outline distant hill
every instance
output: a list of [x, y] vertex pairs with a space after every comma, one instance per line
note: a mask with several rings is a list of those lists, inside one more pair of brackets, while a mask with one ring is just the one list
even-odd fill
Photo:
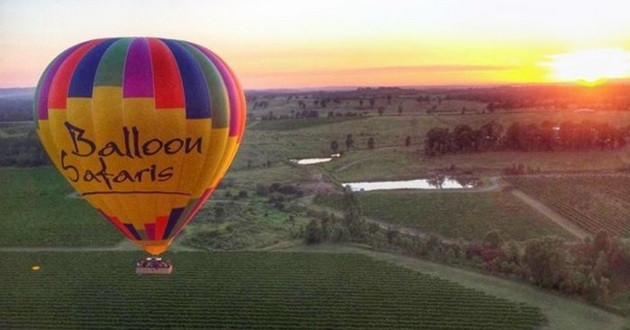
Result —
[[28, 88], [0, 88], [0, 98], [32, 98], [35, 92], [35, 88], [34, 87], [30, 87]]
[[33, 107], [32, 102], [33, 96], [35, 92], [35, 88], [7, 88], [3, 89], [0, 89], [0, 122], [13, 121], [29, 121], [33, 119], [32, 108]]

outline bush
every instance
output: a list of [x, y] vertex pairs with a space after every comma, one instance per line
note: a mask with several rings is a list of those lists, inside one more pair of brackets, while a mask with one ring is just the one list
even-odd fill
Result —
[[257, 184], [256, 187], [256, 191], [258, 195], [263, 196], [267, 196], [270, 192], [269, 186], [262, 184]]
[[310, 245], [317, 244], [319, 244], [322, 240], [322, 229], [320, 224], [318, 220], [312, 219], [306, 227], [305, 229], [305, 233], [306, 243]]
[[492, 248], [496, 249], [500, 247], [503, 243], [503, 240], [498, 230], [492, 230], [487, 233], [484, 238], [484, 244], [489, 247]]

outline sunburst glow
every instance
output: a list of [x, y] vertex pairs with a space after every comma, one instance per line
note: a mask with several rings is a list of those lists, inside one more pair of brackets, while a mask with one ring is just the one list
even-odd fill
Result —
[[630, 77], [630, 52], [619, 48], [609, 48], [605, 49], [590, 49], [555, 55], [550, 56], [550, 61], [543, 64], [551, 68], [552, 79], [560, 81], [578, 81], [590, 84], [594, 84], [609, 79], [627, 78]]

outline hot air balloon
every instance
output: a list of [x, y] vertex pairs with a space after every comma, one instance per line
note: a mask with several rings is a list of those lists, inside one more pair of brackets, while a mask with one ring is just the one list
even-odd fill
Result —
[[244, 132], [246, 107], [244, 95], [235, 75], [222, 59], [210, 50], [191, 42], [157, 38], [109, 38], [87, 41], [73, 46], [56, 57], [42, 74], [35, 93], [34, 110], [39, 138], [55, 166], [74, 188], [82, 196], [123, 234], [151, 255], [158, 255], [166, 251], [169, 245], [210, 196], [227, 171], [238, 149]]

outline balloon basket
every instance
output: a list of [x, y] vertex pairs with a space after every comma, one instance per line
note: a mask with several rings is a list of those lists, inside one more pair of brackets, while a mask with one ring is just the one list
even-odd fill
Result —
[[167, 275], [172, 274], [173, 266], [170, 262], [159, 257], [148, 257], [141, 260], [136, 263], [135, 271], [137, 275]]

